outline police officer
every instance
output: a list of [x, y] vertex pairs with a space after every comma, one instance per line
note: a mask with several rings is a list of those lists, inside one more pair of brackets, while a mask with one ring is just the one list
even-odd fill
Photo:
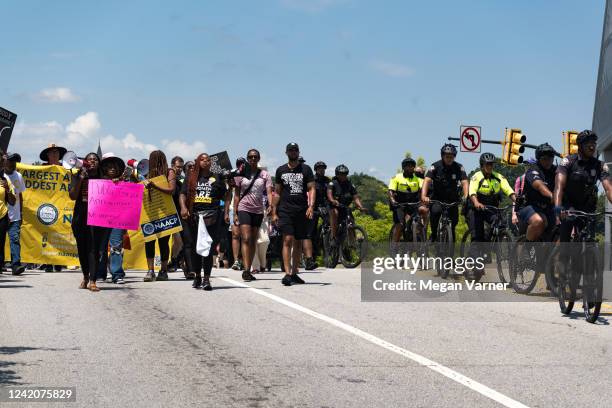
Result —
[[545, 143], [538, 146], [535, 151], [536, 163], [530, 166], [525, 173], [521, 197], [517, 198], [518, 217], [523, 224], [527, 226], [526, 237], [527, 241], [537, 241], [545, 231], [555, 225], [555, 215], [553, 207], [553, 193], [555, 186], [555, 175], [557, 168], [553, 162], [556, 151], [551, 145]]
[[[316, 192], [315, 205], [313, 220], [309, 220], [309, 226], [308, 237], [312, 240], [313, 254], [314, 259], [318, 256], [319, 249], [319, 240], [317, 236], [317, 227], [320, 218], [324, 222], [328, 215], [327, 204], [327, 189], [331, 179], [325, 175], [325, 173], [327, 166], [323, 161], [319, 161], [314, 164], [315, 176], [315, 188]], [[310, 265], [306, 265], [307, 269]]]
[[[447, 203], [459, 202], [461, 189], [464, 201], [468, 195], [468, 179], [463, 166], [455, 160], [457, 154], [457, 150], [455, 146], [451, 144], [444, 144], [441, 149], [441, 160], [434, 162], [427, 172], [424, 180], [421, 195], [421, 201], [426, 205], [430, 203], [429, 192], [430, 188], [434, 189], [431, 199]], [[442, 212], [442, 208], [439, 204], [435, 203], [431, 206], [430, 213], [431, 221], [432, 241], [436, 241], [438, 224]], [[453, 239], [455, 239], [455, 228], [458, 222], [458, 209], [456, 206], [449, 209], [449, 217], [451, 218]]]
[[484, 223], [486, 222], [490, 224], [494, 221], [494, 217], [497, 216], [497, 212], [487, 210], [485, 206], [491, 206], [498, 207], [501, 200], [500, 194], [502, 193], [511, 198], [514, 203], [515, 195], [513, 190], [504, 176], [494, 171], [493, 167], [496, 160], [495, 156], [491, 153], [483, 153], [480, 157], [479, 161], [481, 169], [472, 176], [469, 186], [469, 193], [472, 207], [469, 218], [470, 222], [470, 230], [473, 242], [484, 242]]
[[[389, 182], [388, 191], [390, 206], [393, 213], [393, 223], [394, 221], [392, 240], [394, 242], [399, 242], [401, 237], [403, 226], [408, 217], [412, 218], [417, 210], [417, 206], [411, 207], [403, 207], [398, 204], [405, 203], [413, 203], [419, 201], [423, 180], [416, 173], [416, 162], [413, 158], [409, 157], [402, 160], [401, 165], [402, 171], [394, 176]], [[422, 217], [424, 226], [427, 225], [428, 208], [424, 206], [419, 206], [418, 210]]]
[[589, 130], [584, 130], [577, 136], [578, 153], [565, 158], [557, 168], [554, 193], [555, 214], [560, 225], [560, 238], [562, 242], [568, 242], [575, 224], [581, 222], [580, 220], [565, 220], [562, 211], [567, 208], [587, 212], [594, 212], [597, 204], [597, 188], [596, 183], [600, 180], [606, 193], [608, 201], [612, 202], [612, 186], [608, 166], [596, 157], [597, 135]]

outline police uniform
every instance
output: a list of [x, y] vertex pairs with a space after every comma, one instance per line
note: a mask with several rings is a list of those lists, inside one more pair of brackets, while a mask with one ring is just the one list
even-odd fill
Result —
[[[388, 188], [391, 191], [395, 192], [395, 200], [399, 203], [412, 203], [420, 201], [420, 196], [419, 198], [423, 183], [423, 179], [418, 177], [414, 172], [411, 177], [406, 177], [403, 172], [402, 172], [395, 175], [390, 181]], [[393, 214], [393, 222], [396, 224], [403, 222], [406, 212], [412, 216], [418, 208], [415, 206], [413, 207], [402, 207], [392, 208]]]
[[538, 213], [542, 219], [547, 220], [547, 229], [555, 225], [555, 218], [553, 206], [550, 199], [544, 196], [537, 190], [533, 187], [533, 183], [537, 181], [541, 182], [553, 193], [555, 186], [555, 175], [557, 167], [553, 165], [549, 170], [545, 170], [539, 163], [530, 167], [524, 174], [524, 186], [521, 195], [524, 200], [524, 204], [519, 207], [517, 214], [522, 223], [527, 224], [529, 219], [535, 214]]
[[[602, 182], [610, 177], [608, 166], [600, 160], [595, 157], [588, 159], [584, 159], [578, 154], [574, 154], [563, 159], [557, 170], [557, 174], [566, 174], [566, 184], [563, 196], [563, 207], [567, 209], [573, 209], [588, 212], [595, 212], [597, 204], [597, 181]], [[560, 226], [561, 241], [565, 242], [569, 241], [574, 224], [583, 221], [577, 220], [574, 221], [564, 220]]]
[[[461, 182], [468, 179], [464, 168], [460, 163], [454, 162], [449, 166], [444, 165], [443, 159], [432, 164], [427, 173], [426, 178], [431, 178], [433, 191], [431, 199], [447, 203], [452, 203], [460, 200]], [[431, 222], [432, 240], [436, 241], [438, 224], [442, 211], [442, 207], [438, 204], [433, 203], [430, 209], [431, 217]], [[458, 207], [456, 206], [449, 209], [449, 217], [452, 223], [453, 241], [455, 238], [455, 228], [458, 222]]]
[[[501, 200], [501, 193], [509, 196], [515, 193], [504, 176], [497, 172], [493, 171], [490, 176], [485, 176], [482, 171], [478, 171], [471, 177], [469, 188], [469, 196], [476, 196], [479, 202], [484, 205], [498, 207]], [[497, 212], [482, 210], [478, 210], [472, 208], [469, 215], [470, 227], [473, 242], [484, 242], [484, 222], [492, 224], [497, 216]]]

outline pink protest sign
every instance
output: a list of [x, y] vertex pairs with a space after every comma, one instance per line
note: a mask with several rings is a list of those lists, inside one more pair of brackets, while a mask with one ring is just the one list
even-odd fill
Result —
[[88, 212], [87, 225], [114, 228], [132, 230], [138, 230], [140, 227], [140, 217], [142, 205], [144, 185], [124, 182], [115, 183], [109, 180], [97, 180], [91, 179], [88, 184]]

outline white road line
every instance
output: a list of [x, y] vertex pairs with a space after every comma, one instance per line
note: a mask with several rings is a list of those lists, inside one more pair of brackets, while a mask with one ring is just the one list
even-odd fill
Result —
[[220, 277], [216, 278], [237, 286], [247, 288], [251, 291], [315, 318], [328, 323], [334, 326], [411, 360], [469, 388], [509, 408], [528, 408], [527, 406], [490, 388], [451, 369], [408, 350], [402, 348], [373, 335], [335, 319], [312, 310], [278, 296], [259, 289], [254, 288], [243, 283], [228, 278]]

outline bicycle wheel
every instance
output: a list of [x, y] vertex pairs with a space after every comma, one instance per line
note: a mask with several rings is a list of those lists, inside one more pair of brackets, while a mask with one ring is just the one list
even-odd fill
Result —
[[348, 229], [346, 236], [342, 243], [341, 253], [342, 251], [341, 261], [344, 267], [349, 268], [356, 268], [362, 261], [365, 257], [365, 254], [367, 242], [367, 235], [364, 229], [361, 226], [355, 225]]
[[450, 268], [445, 267], [446, 262], [445, 261], [447, 257], [452, 256], [452, 252], [451, 249], [453, 244], [452, 239], [452, 228], [450, 224], [444, 224], [440, 223], [438, 229], [438, 240], [436, 244], [438, 257], [442, 260], [436, 266], [439, 274], [441, 278], [446, 279], [450, 272]]
[[[512, 244], [515, 240], [514, 236], [507, 230], [501, 230], [498, 236], [494, 239], [497, 269], [498, 275], [501, 283], [511, 283], [511, 262]], [[534, 281], [537, 282], [537, 276]]]
[[595, 323], [599, 315], [601, 307], [603, 294], [603, 271], [600, 270], [600, 264], [599, 255], [593, 246], [588, 247], [583, 258], [584, 262], [583, 277], [583, 307], [586, 321], [590, 323]]
[[571, 257], [563, 256], [560, 246], [556, 246], [552, 251], [547, 262], [547, 269], [546, 273], [556, 277], [557, 286], [555, 291], [557, 296], [560, 309], [563, 314], [569, 315], [573, 308], [576, 297], [577, 283], [572, 273], [569, 272], [572, 270], [571, 261]]
[[335, 268], [338, 262], [338, 245], [332, 246], [331, 243], [331, 235], [329, 230], [323, 232], [324, 261], [326, 268], [331, 268], [331, 269]]
[[466, 251], [465, 253], [466, 248], [471, 242], [471, 234], [469, 229], [468, 228], [463, 234], [460, 246], [460, 257], [464, 258], [466, 255]]
[[520, 236], [512, 248], [510, 255], [510, 282], [515, 292], [522, 294], [527, 294], [531, 292], [537, 283], [538, 278], [540, 273], [537, 267], [537, 253], [534, 246], [528, 247], [525, 236]]
[[561, 252], [558, 245], [555, 245], [549, 254], [545, 269], [544, 270], [545, 279], [548, 290], [550, 290], [552, 296], [558, 297], [558, 292], [557, 292], [559, 285], [558, 278], [559, 280], [559, 269], [555, 268], [553, 262], [561, 262], [557, 259], [561, 256]]
[[415, 252], [416, 257], [427, 257], [427, 232], [423, 225], [420, 222], [416, 223], [413, 222], [412, 227], [412, 241], [415, 248]]

